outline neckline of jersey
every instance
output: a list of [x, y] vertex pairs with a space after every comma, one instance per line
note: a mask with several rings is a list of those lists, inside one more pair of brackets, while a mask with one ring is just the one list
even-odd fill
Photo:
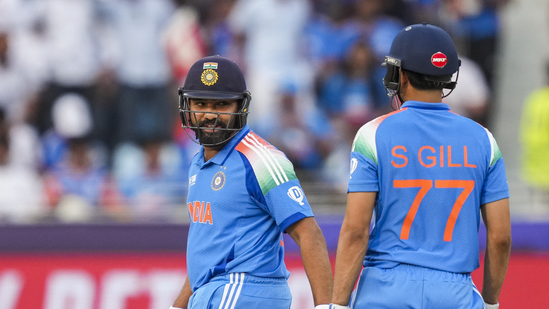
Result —
[[407, 107], [414, 108], [424, 109], [443, 110], [450, 110], [449, 106], [445, 103], [432, 103], [417, 101], [407, 101], [400, 107], [403, 108]]
[[201, 147], [198, 155], [200, 156], [198, 162], [199, 166], [204, 166], [211, 163], [221, 165], [223, 165], [225, 161], [230, 154], [235, 148], [236, 145], [248, 134], [250, 130], [247, 123], [236, 135], [232, 137], [228, 143], [212, 158], [206, 162], [204, 162], [204, 147]]

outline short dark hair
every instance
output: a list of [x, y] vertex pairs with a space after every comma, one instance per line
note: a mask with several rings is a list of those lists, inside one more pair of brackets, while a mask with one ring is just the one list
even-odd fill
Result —
[[[438, 81], [434, 81], [430, 80], [430, 76], [423, 74], [402, 69], [407, 75], [411, 85], [415, 88], [421, 90], [442, 90], [447, 83]], [[438, 76], [432, 78], [447, 80], [450, 81], [451, 75], [447, 76], [442, 76], [444, 77]]]

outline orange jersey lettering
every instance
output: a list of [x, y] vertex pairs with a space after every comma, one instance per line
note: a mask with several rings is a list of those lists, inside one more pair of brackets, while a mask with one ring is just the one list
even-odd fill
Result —
[[392, 155], [397, 158], [405, 160], [404, 161], [404, 162], [400, 164], [396, 163], [393, 159], [391, 162], [394, 167], [401, 168], [406, 166], [408, 162], [408, 161], [407, 157], [405, 155], [396, 153], [396, 150], [401, 149], [405, 152], [407, 152], [407, 149], [403, 146], [394, 146], [392, 150]]

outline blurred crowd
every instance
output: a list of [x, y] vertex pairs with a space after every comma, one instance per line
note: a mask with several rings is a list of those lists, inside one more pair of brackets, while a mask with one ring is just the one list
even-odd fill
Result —
[[177, 86], [182, 85], [189, 67], [200, 57], [217, 54], [233, 59], [244, 69], [252, 98], [249, 126], [286, 153], [297, 169], [305, 171], [339, 191], [345, 191], [348, 174], [348, 158], [353, 136], [362, 124], [393, 109], [382, 83], [385, 71], [381, 64], [397, 32], [408, 24], [427, 22], [442, 27], [454, 37], [462, 61], [457, 88], [445, 101], [455, 112], [474, 119], [488, 128], [494, 81], [493, 71], [500, 29], [499, 12], [507, 0], [23, 0], [0, 0], [0, 222], [17, 223], [46, 221], [79, 222], [97, 219], [121, 222], [147, 220], [169, 220], [185, 204], [188, 163], [199, 148], [179, 125]]

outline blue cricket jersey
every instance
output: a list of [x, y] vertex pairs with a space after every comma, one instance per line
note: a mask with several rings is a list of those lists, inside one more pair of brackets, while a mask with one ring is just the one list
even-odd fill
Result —
[[283, 153], [251, 131], [246, 125], [215, 157], [204, 163], [204, 148], [193, 159], [189, 172], [189, 185], [187, 205], [191, 222], [187, 241], [187, 269], [192, 291], [196, 290], [216, 275], [236, 272], [249, 274], [260, 277], [279, 278], [288, 278], [289, 274], [283, 261], [284, 253], [282, 233], [292, 224], [304, 218], [314, 216], [302, 190], [291, 163]]
[[390, 268], [402, 263], [458, 273], [469, 273], [479, 267], [479, 252], [478, 233], [481, 205], [509, 197], [503, 158], [495, 140], [489, 131], [472, 120], [452, 113], [447, 104], [407, 101], [400, 110], [380, 117], [364, 125], [358, 132], [353, 143], [351, 155], [351, 173], [348, 186], [348, 192], [379, 192], [374, 210], [374, 226], [370, 235], [369, 245], [363, 265]]

